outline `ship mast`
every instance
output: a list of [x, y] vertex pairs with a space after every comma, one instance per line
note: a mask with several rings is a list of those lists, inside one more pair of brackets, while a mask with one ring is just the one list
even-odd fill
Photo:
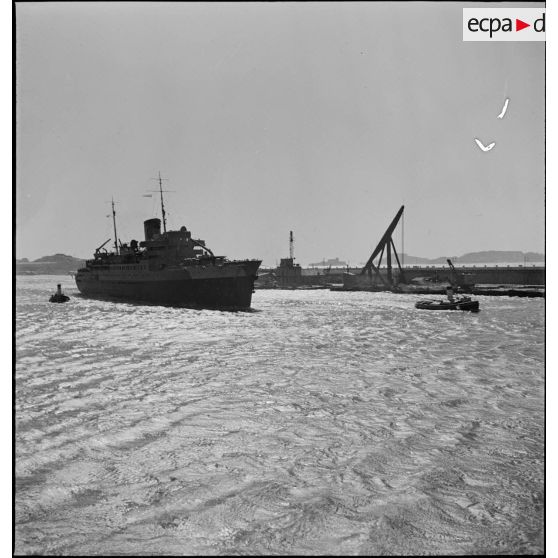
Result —
[[116, 218], [115, 207], [113, 198], [111, 198], [112, 210], [113, 219], [114, 235], [114, 239], [115, 253], [119, 255], [118, 243], [117, 239]]
[[162, 214], [163, 228], [164, 233], [166, 233], [166, 215], [164, 207], [163, 193], [162, 186], [162, 180], [161, 175], [159, 170], [159, 174], [158, 179], [160, 189], [161, 205]]
[[294, 244], [293, 231], [290, 231], [289, 242], [289, 256], [291, 260], [294, 260]]

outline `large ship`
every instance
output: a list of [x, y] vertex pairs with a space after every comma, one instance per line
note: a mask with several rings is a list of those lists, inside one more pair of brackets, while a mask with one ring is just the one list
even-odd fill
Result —
[[176, 306], [231, 309], [245, 309], [250, 307], [254, 286], [261, 260], [230, 260], [223, 256], [215, 256], [202, 239], [193, 239], [190, 231], [184, 226], [177, 230], [167, 230], [161, 180], [159, 175], [163, 231], [160, 218], [154, 218], [144, 221], [145, 240], [141, 241], [131, 240], [129, 244], [117, 242], [116, 217], [113, 201], [112, 210], [114, 229], [114, 251], [107, 251], [104, 247], [110, 239], [96, 249], [93, 259], [87, 260], [85, 266], [77, 271], [75, 278], [79, 291], [87, 297], [105, 299], [117, 299]]

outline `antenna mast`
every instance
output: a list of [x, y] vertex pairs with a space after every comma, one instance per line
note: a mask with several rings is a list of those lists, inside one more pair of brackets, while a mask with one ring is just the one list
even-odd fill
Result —
[[119, 255], [119, 251], [117, 237], [115, 210], [115, 207], [113, 198], [111, 198], [112, 210], [113, 219], [114, 235], [114, 239], [115, 253]]
[[163, 229], [164, 233], [166, 233], [166, 215], [164, 207], [163, 195], [162, 184], [162, 180], [161, 175], [159, 170], [158, 180], [160, 188], [161, 206], [162, 213]]
[[290, 231], [289, 248], [289, 256], [291, 260], [294, 260], [294, 244], [293, 231]]

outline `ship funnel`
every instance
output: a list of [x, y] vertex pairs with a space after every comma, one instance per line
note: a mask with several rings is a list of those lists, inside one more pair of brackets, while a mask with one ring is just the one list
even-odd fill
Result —
[[154, 218], [144, 221], [145, 240], [147, 241], [153, 239], [155, 235], [159, 235], [161, 232], [161, 220], [157, 218]]

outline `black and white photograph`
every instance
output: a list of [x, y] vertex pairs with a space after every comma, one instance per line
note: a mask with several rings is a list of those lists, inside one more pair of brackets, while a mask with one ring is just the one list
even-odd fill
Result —
[[546, 94], [546, 6], [544, 2], [376, 1], [283, 2], [15, 1], [13, 7], [13, 188], [12, 553], [17, 556], [436, 555], [541, 555], [546, 553], [546, 405], [546, 321], [547, 197]]

